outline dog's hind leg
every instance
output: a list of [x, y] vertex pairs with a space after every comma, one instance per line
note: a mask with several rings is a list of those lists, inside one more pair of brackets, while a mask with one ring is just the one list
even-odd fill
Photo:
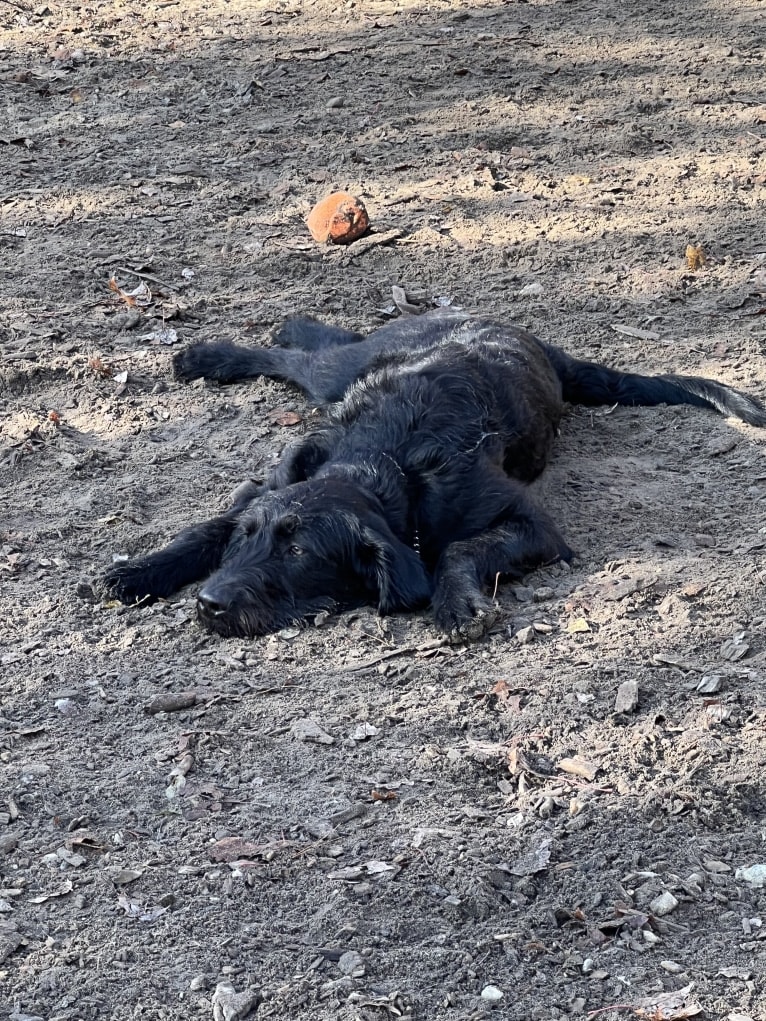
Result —
[[766, 426], [766, 408], [759, 400], [725, 384], [703, 377], [668, 375], [647, 376], [638, 374], [621, 372], [602, 365], [573, 358], [555, 346], [536, 341], [542, 346], [561, 380], [564, 400], [574, 403], [593, 406], [611, 404], [634, 406], [679, 405], [691, 405], [715, 410], [724, 415], [736, 417], [749, 424], [762, 427]]
[[296, 348], [306, 351], [317, 351], [332, 347], [344, 346], [351, 343], [356, 343], [364, 339], [362, 334], [336, 327], [331, 326], [309, 317], [297, 317], [287, 321], [273, 333], [273, 342], [283, 347]]
[[494, 621], [496, 615], [492, 603], [485, 594], [487, 587], [494, 584], [499, 576], [519, 578], [534, 568], [563, 559], [569, 561], [573, 554], [553, 522], [521, 494], [500, 520], [496, 520], [488, 530], [470, 539], [456, 541], [448, 545], [442, 553], [435, 571], [435, 591], [432, 602], [436, 625], [455, 641], [475, 639], [481, 636]]
[[261, 376], [294, 382], [306, 389], [310, 386], [307, 374], [312, 356], [304, 351], [279, 348], [246, 347], [226, 342], [197, 343], [173, 356], [174, 376], [180, 380], [189, 381], [201, 377], [221, 383], [229, 383]]

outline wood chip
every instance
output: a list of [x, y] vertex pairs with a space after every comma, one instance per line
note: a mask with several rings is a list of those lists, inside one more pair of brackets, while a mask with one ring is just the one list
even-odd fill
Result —
[[594, 780], [601, 767], [600, 764], [587, 759], [578, 755], [577, 756], [569, 757], [563, 759], [558, 762], [558, 768], [568, 773], [582, 777], [590, 782]]
[[660, 334], [654, 331], [645, 330], [621, 324], [612, 324], [612, 329], [619, 333], [636, 339], [647, 340], [660, 340]]
[[173, 712], [185, 710], [194, 706], [197, 701], [197, 694], [193, 691], [186, 691], [184, 692], [165, 692], [156, 696], [148, 703], [144, 707], [144, 712], [150, 715], [155, 715], [162, 712]]

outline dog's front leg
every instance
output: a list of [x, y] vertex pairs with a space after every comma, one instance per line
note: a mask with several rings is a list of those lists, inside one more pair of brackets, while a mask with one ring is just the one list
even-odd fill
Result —
[[206, 578], [219, 567], [224, 552], [231, 538], [239, 512], [233, 512], [183, 530], [167, 547], [158, 552], [115, 564], [105, 572], [95, 588], [106, 598], [117, 599], [124, 603], [152, 602], [159, 598], [166, 598], [186, 585]]
[[485, 594], [487, 586], [494, 583], [498, 576], [519, 578], [536, 567], [562, 559], [570, 560], [572, 553], [554, 524], [541, 511], [528, 507], [514, 509], [512, 515], [489, 530], [470, 539], [453, 542], [445, 548], [436, 567], [433, 609], [436, 625], [455, 641], [478, 639], [494, 622], [497, 613], [491, 601]]

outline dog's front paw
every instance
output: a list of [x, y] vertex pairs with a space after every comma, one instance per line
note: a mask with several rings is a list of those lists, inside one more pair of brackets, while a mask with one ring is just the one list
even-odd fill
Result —
[[433, 601], [434, 618], [438, 628], [446, 634], [451, 642], [458, 643], [478, 640], [490, 629], [497, 619], [497, 608], [482, 594], [480, 590], [443, 579], [436, 592]]
[[117, 600], [125, 604], [131, 604], [155, 601], [160, 596], [165, 594], [156, 591], [156, 585], [151, 571], [140, 561], [119, 561], [103, 574], [94, 587], [102, 598], [108, 600]]

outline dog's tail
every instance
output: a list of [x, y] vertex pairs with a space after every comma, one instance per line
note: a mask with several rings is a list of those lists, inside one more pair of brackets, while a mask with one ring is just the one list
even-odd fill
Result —
[[591, 406], [613, 404], [639, 406], [652, 406], [661, 404], [676, 405], [684, 404], [713, 409], [724, 415], [733, 416], [749, 424], [762, 427], [766, 426], [766, 407], [757, 399], [726, 385], [707, 378], [676, 375], [647, 376], [617, 371], [601, 365], [573, 358], [552, 345], [544, 344], [545, 350], [561, 381], [564, 399], [569, 402]]

